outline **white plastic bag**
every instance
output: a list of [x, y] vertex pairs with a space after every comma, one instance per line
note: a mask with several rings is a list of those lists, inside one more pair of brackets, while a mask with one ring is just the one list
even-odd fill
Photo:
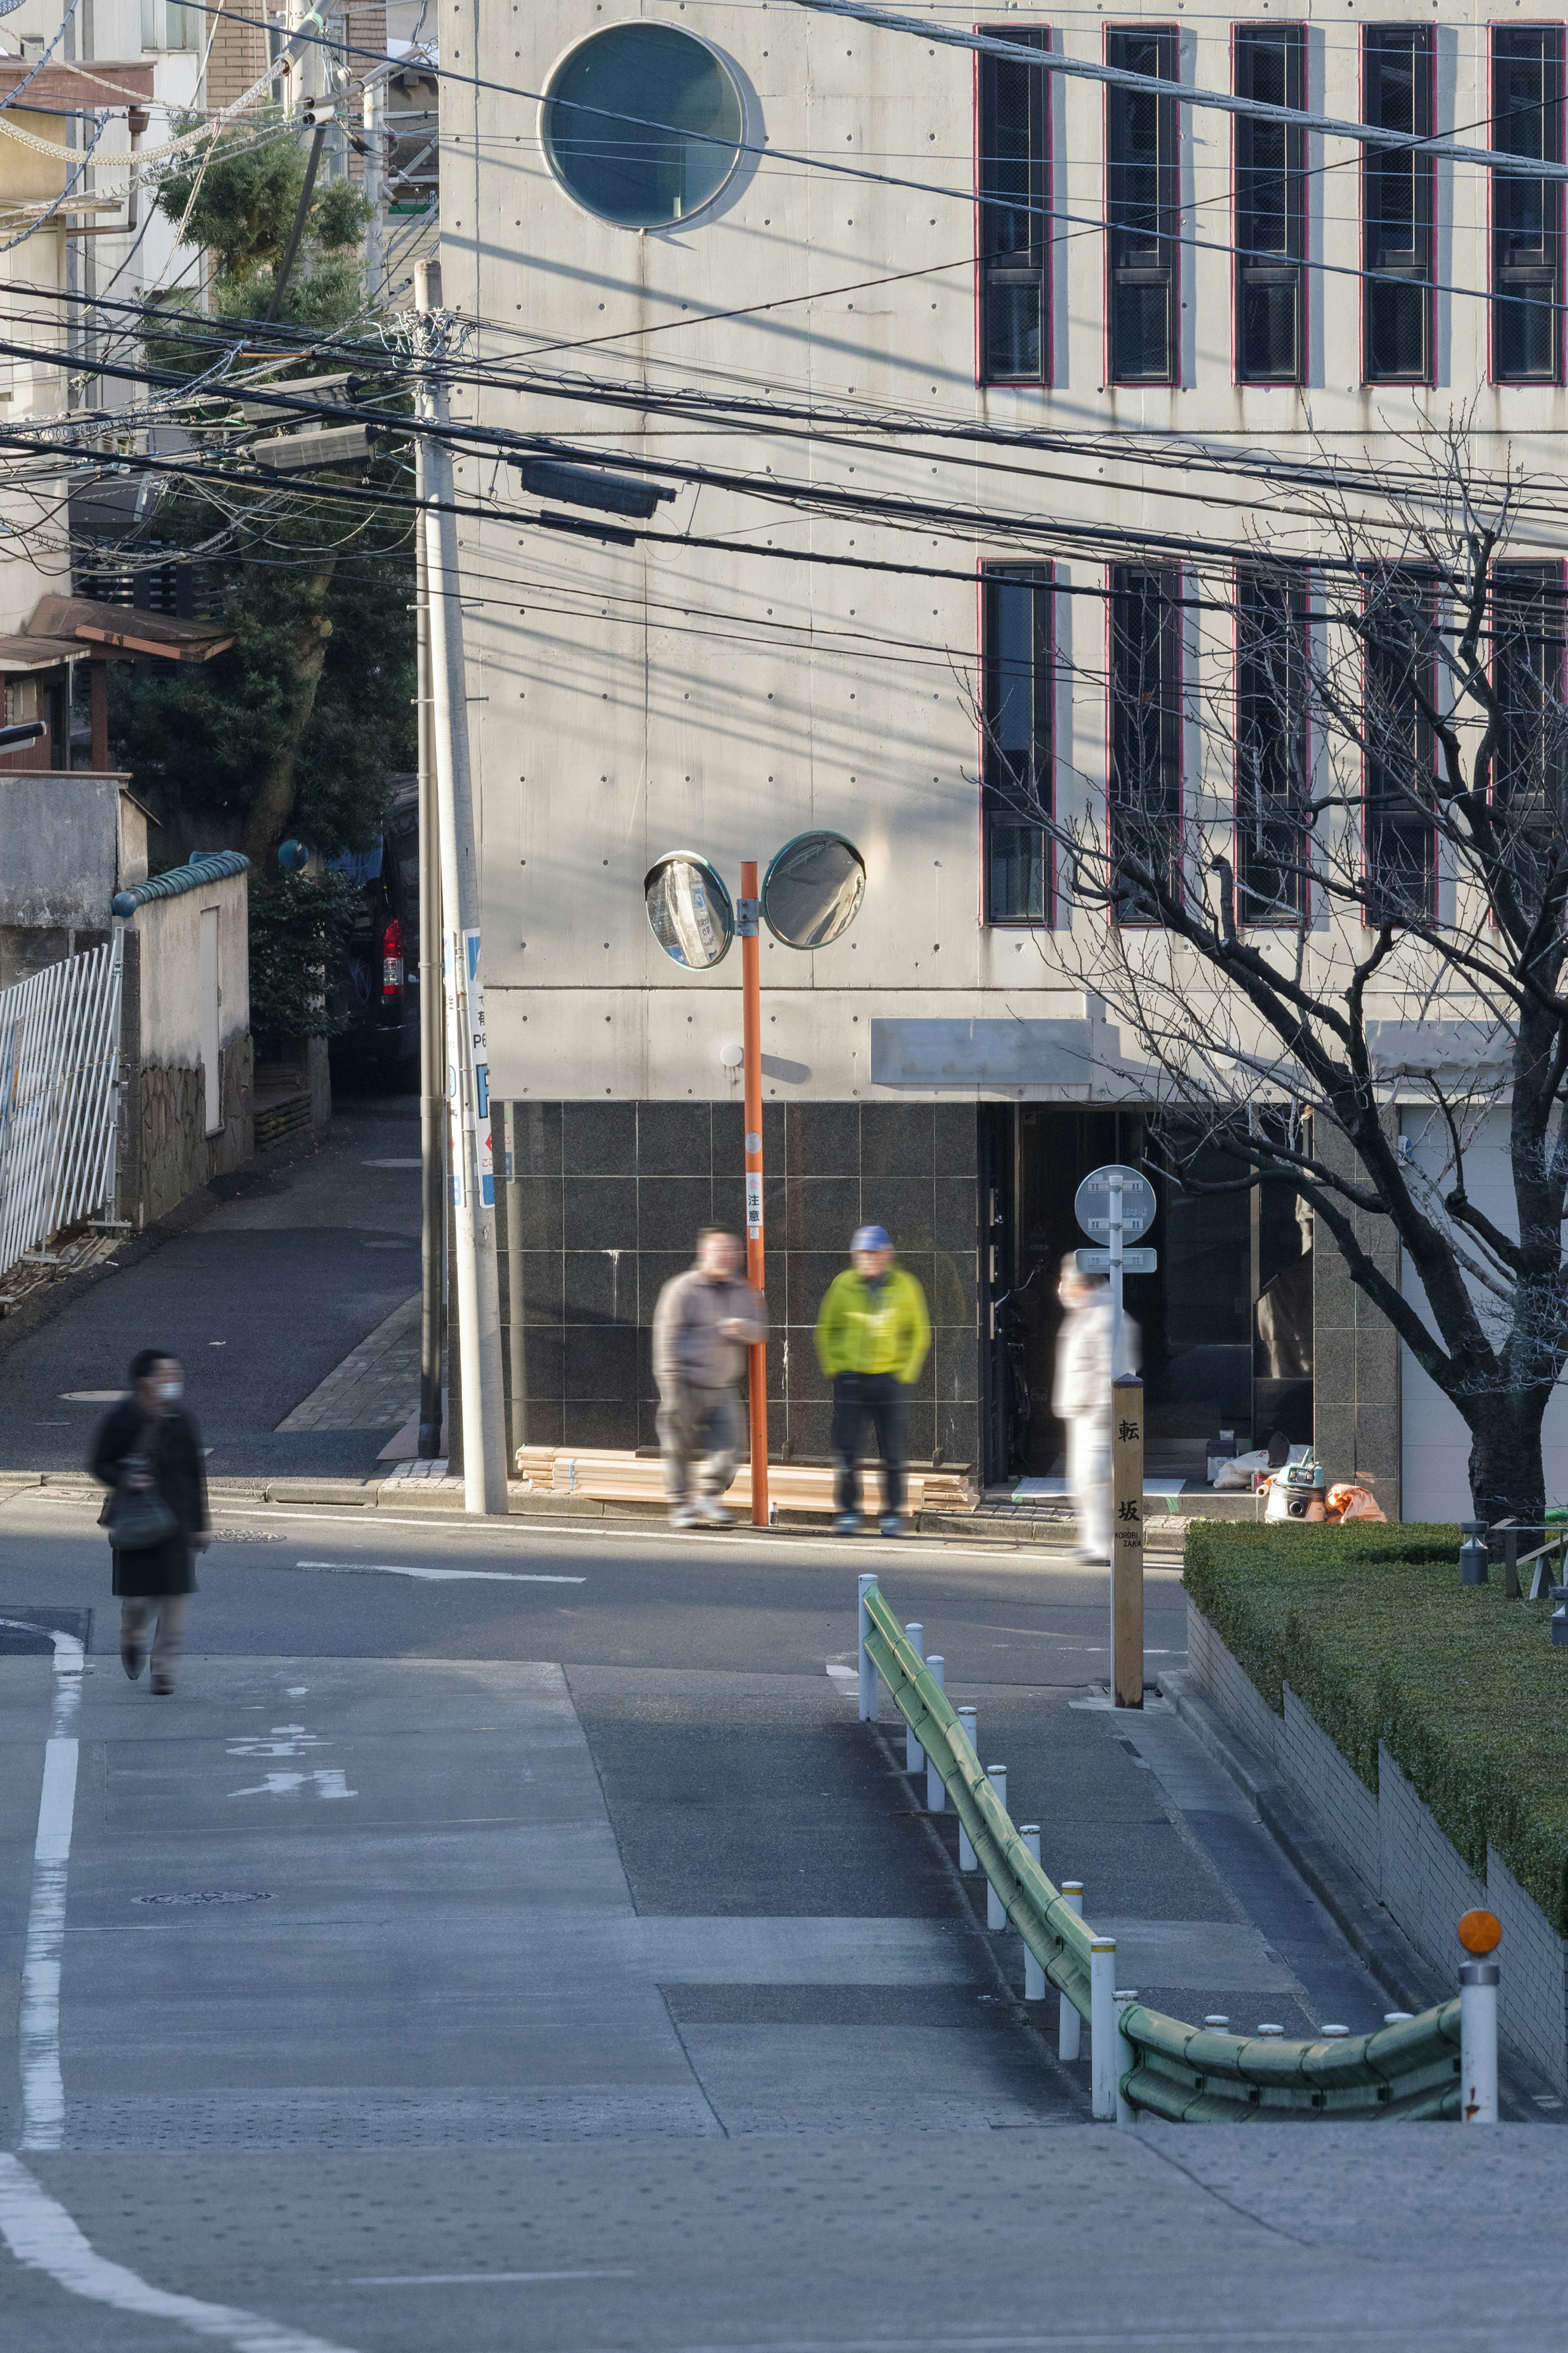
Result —
[[1254, 1472], [1268, 1472], [1269, 1465], [1268, 1450], [1261, 1449], [1240, 1454], [1219, 1465], [1213, 1482], [1215, 1492], [1251, 1490]]

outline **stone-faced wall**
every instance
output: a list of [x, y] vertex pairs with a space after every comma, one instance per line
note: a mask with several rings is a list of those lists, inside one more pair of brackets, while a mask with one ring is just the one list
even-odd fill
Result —
[[[567, 1102], [507, 1105], [517, 1152], [525, 1327], [526, 1443], [628, 1448], [656, 1443], [650, 1324], [660, 1286], [691, 1262], [695, 1233], [707, 1223], [743, 1231], [742, 1112], [739, 1103], [603, 1103]], [[776, 1460], [826, 1459], [831, 1401], [812, 1345], [812, 1328], [827, 1283], [846, 1264], [853, 1229], [873, 1220], [889, 1228], [903, 1264], [922, 1282], [932, 1316], [934, 1345], [911, 1398], [910, 1444], [912, 1460], [976, 1463], [979, 1451], [977, 1119], [973, 1104], [846, 1103], [764, 1106], [766, 1287], [773, 1329], [770, 1353], [770, 1447]], [[503, 1253], [500, 1293], [505, 1314], [509, 1272]]]
[[214, 1176], [234, 1171], [251, 1157], [253, 1125], [252, 1046], [248, 1035], [231, 1040], [220, 1050], [223, 1126], [210, 1136], [205, 1133], [205, 1079], [200, 1067], [148, 1063], [130, 1074], [121, 1162], [121, 1213], [140, 1227], [162, 1216]]
[[[1401, 1518], [1402, 1419], [1400, 1341], [1393, 1326], [1352, 1280], [1348, 1266], [1323, 1219], [1315, 1219], [1313, 1256], [1314, 1446], [1331, 1480], [1370, 1473], [1378, 1502], [1391, 1522]], [[1353, 1208], [1349, 1213], [1356, 1240], [1398, 1290], [1400, 1283], [1400, 1249], [1391, 1219]], [[1364, 1174], [1344, 1137], [1324, 1121], [1318, 1124], [1314, 1147], [1328, 1166], [1365, 1181]]]

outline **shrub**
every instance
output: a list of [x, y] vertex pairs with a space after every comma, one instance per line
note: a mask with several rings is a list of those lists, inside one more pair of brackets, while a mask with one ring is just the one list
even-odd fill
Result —
[[1486, 1587], [1460, 1588], [1458, 1577], [1458, 1528], [1433, 1524], [1321, 1529], [1205, 1523], [1188, 1529], [1184, 1582], [1192, 1599], [1277, 1714], [1288, 1684], [1366, 1785], [1377, 1788], [1379, 1744], [1384, 1744], [1470, 1868], [1484, 1876], [1489, 1842], [1562, 1934], [1568, 1928], [1568, 1658], [1550, 1642], [1548, 1604], [1507, 1601], [1499, 1568]]

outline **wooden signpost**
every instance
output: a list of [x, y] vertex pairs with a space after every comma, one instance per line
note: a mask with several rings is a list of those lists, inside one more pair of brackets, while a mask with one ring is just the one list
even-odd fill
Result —
[[1110, 1555], [1112, 1693], [1116, 1707], [1142, 1708], [1143, 1702], [1143, 1482], [1144, 1444], [1143, 1383], [1135, 1375], [1121, 1375], [1112, 1380], [1112, 1460]]

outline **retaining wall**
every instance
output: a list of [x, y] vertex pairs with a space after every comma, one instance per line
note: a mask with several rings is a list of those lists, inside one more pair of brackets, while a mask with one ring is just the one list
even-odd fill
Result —
[[1455, 1925], [1466, 1909], [1484, 1907], [1495, 1913], [1502, 1926], [1500, 2031], [1505, 2042], [1563, 2094], [1568, 2094], [1568, 1945], [1489, 1848], [1484, 1883], [1464, 1862], [1386, 1746], [1379, 1745], [1377, 1789], [1369, 1788], [1288, 1685], [1283, 1715], [1275, 1714], [1207, 1620], [1188, 1600], [1189, 1685], [1243, 1742], [1272, 1765], [1298, 1805], [1372, 1898], [1381, 1904], [1429, 1967], [1448, 1981], [1456, 1978], [1459, 1957]]

